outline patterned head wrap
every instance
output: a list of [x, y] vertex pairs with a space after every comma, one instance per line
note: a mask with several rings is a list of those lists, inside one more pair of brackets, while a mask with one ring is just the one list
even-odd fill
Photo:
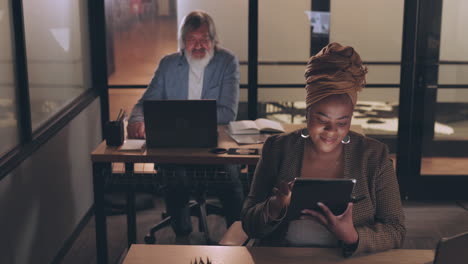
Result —
[[365, 85], [365, 76], [367, 72], [367, 68], [363, 65], [359, 55], [351, 46], [343, 46], [337, 43], [330, 43], [308, 61], [305, 73], [306, 83], [306, 104], [308, 108], [315, 103], [331, 95], [340, 94], [348, 94], [354, 106], [357, 100], [357, 94]]

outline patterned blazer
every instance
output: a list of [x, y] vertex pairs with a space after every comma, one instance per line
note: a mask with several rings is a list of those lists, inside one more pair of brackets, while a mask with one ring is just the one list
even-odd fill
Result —
[[[204, 73], [203, 85], [201, 99], [215, 99], [217, 104], [217, 118], [218, 124], [226, 124], [236, 119], [239, 97], [239, 65], [237, 57], [232, 53], [226, 49], [218, 47], [215, 51], [214, 55], [206, 67]], [[133, 108], [129, 123], [144, 121], [143, 108], [143, 100], [184, 100], [188, 99], [189, 65], [183, 52], [178, 52], [166, 56], [162, 58], [152, 80], [151, 81], [142, 97]]]
[[[357, 248], [351, 254], [380, 251], [400, 247], [403, 243], [406, 231], [404, 224], [404, 218], [396, 176], [386, 145], [378, 141], [350, 131], [351, 142], [344, 146], [344, 178], [355, 178], [357, 182], [353, 191], [353, 197], [367, 196], [365, 199], [354, 205], [353, 212], [353, 222], [359, 236]], [[272, 190], [281, 180], [288, 181], [301, 176], [301, 171], [305, 141], [300, 134], [300, 130], [286, 134], [270, 136], [264, 144], [261, 158], [258, 162], [249, 194], [244, 203], [241, 215], [243, 230], [252, 238], [261, 238], [263, 242], [268, 241], [272, 244], [284, 244], [284, 237], [288, 224], [286, 220], [275, 222], [268, 221], [265, 212], [266, 201], [272, 194]]]

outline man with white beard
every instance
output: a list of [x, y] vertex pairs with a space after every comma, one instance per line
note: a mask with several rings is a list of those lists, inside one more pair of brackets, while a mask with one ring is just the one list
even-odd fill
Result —
[[[213, 19], [206, 13], [202, 11], [193, 11], [186, 16], [179, 33], [179, 39], [180, 51], [166, 56], [161, 60], [152, 80], [142, 97], [134, 107], [127, 128], [129, 138], [145, 138], [145, 131], [142, 106], [144, 100], [161, 100], [216, 99], [218, 124], [226, 124], [236, 119], [239, 97], [239, 66], [238, 59], [229, 51], [220, 47]], [[166, 210], [172, 218], [171, 225], [178, 237], [185, 237], [192, 232], [188, 203], [190, 188], [190, 180], [186, 176], [186, 171], [183, 166], [169, 167], [159, 165], [158, 170], [170, 169], [174, 171], [179, 182], [167, 186], [165, 192]], [[222, 204], [226, 217], [226, 222], [228, 226], [238, 219], [242, 205], [243, 195], [242, 187], [239, 177], [239, 166], [226, 165], [225, 169], [230, 178], [225, 185], [218, 188], [217, 192]]]

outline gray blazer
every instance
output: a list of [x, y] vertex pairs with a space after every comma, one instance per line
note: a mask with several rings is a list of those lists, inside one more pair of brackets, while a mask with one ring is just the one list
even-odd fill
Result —
[[[239, 66], [238, 59], [228, 50], [221, 48], [215, 48], [215, 52], [213, 57], [205, 69], [201, 99], [213, 99], [217, 100], [217, 112], [218, 124], [226, 124], [236, 119], [239, 97]], [[152, 80], [142, 97], [134, 107], [128, 123], [144, 121], [142, 105], [144, 100], [184, 100], [188, 98], [188, 89], [189, 65], [183, 53], [177, 52], [166, 56], [161, 60]]]
[[[355, 204], [353, 210], [353, 221], [359, 236], [358, 246], [353, 253], [370, 252], [385, 250], [402, 246], [406, 231], [404, 224], [404, 218], [397, 179], [392, 162], [389, 157], [386, 145], [375, 140], [350, 131], [351, 142], [344, 146], [344, 178], [355, 178], [357, 182], [353, 192], [354, 197], [366, 196], [365, 200]], [[287, 221], [275, 222], [267, 221], [265, 208], [267, 199], [272, 195], [272, 188], [282, 180], [288, 181], [301, 176], [301, 172], [304, 148], [305, 139], [300, 136], [300, 130], [291, 133], [269, 137], [263, 147], [262, 156], [257, 165], [249, 195], [245, 200], [241, 215], [243, 229], [251, 238], [261, 238], [267, 244], [284, 244], [284, 236], [287, 229]]]

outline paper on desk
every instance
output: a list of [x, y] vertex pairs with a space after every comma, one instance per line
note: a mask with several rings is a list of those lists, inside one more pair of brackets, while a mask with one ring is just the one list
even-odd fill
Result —
[[264, 143], [268, 136], [270, 136], [270, 134], [257, 134], [235, 135], [229, 134], [231, 138], [235, 140], [237, 144], [241, 145], [250, 144], [259, 144]]
[[146, 140], [142, 139], [126, 139], [123, 144], [119, 149], [119, 151], [139, 151], [143, 150], [145, 146]]

